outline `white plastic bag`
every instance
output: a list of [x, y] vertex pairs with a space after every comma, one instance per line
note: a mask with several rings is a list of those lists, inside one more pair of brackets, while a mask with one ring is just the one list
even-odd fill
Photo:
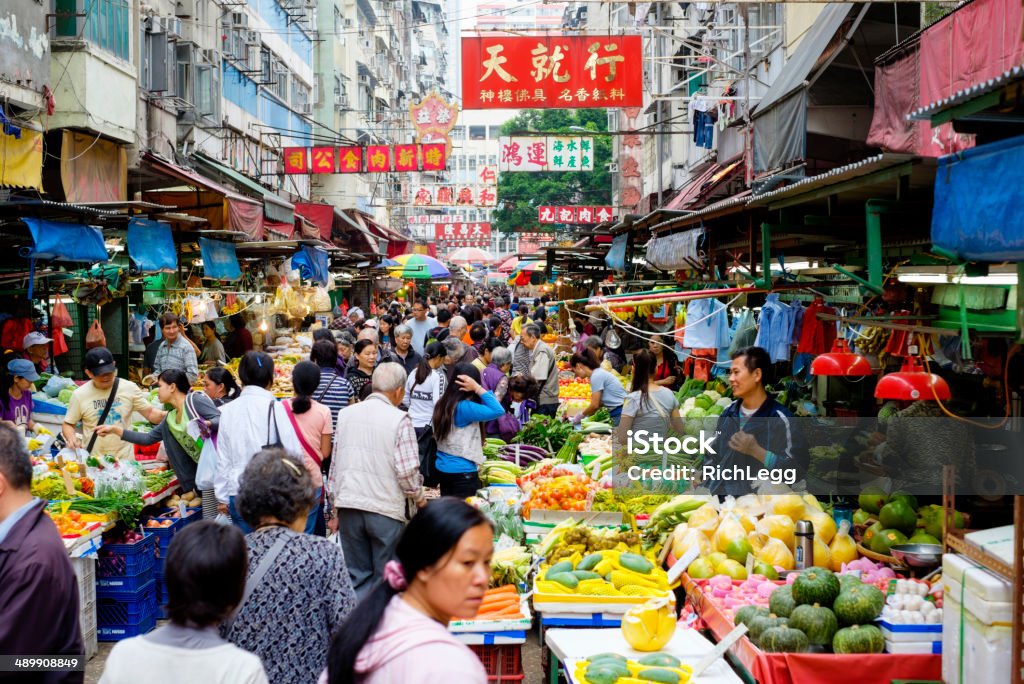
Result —
[[214, 482], [216, 474], [218, 454], [212, 439], [206, 439], [202, 448], [197, 466], [197, 471], [195, 480], [196, 488], [202, 491], [214, 489]]

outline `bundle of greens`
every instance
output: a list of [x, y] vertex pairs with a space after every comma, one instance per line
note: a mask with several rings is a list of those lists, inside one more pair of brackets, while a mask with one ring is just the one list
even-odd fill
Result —
[[115, 512], [118, 520], [131, 530], [138, 522], [139, 516], [143, 508], [143, 503], [137, 496], [114, 496], [92, 499], [75, 499], [68, 506], [68, 510], [89, 514], [104, 515]]
[[556, 418], [534, 414], [515, 436], [512, 442], [527, 444], [542, 447], [553, 453], [558, 452], [572, 433], [573, 429], [572, 425]]
[[166, 488], [175, 477], [175, 473], [171, 470], [146, 473], [142, 478], [149, 492], [156, 493], [161, 491]]

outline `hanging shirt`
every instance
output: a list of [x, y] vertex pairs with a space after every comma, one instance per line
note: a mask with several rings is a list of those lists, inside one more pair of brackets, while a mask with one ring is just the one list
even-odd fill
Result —
[[731, 339], [726, 306], [721, 302], [713, 298], [691, 300], [687, 306], [684, 338], [686, 347], [692, 349], [716, 349], [729, 346]]
[[834, 322], [820, 320], [817, 315], [819, 313], [834, 314], [835, 310], [822, 302], [814, 301], [804, 312], [798, 340], [797, 352], [817, 355], [829, 351], [836, 340], [836, 328]]
[[792, 320], [792, 329], [790, 343], [796, 346], [799, 342], [804, 318], [806, 311], [806, 307], [798, 300], [794, 300], [790, 305]]
[[777, 293], [768, 294], [760, 315], [760, 326], [754, 345], [764, 348], [768, 353], [773, 363], [789, 359], [790, 343], [792, 335], [793, 311], [789, 306], [779, 301], [779, 297]]

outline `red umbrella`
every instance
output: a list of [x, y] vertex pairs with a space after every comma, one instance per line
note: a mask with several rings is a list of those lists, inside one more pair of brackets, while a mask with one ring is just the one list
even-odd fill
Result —
[[508, 258], [504, 261], [497, 267], [497, 271], [501, 273], [511, 273], [517, 266], [519, 262], [518, 258], [514, 256]]

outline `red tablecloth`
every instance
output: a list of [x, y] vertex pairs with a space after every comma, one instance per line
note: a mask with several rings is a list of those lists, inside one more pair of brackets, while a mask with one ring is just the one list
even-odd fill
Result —
[[[749, 672], [761, 684], [826, 684], [855, 681], [859, 684], [887, 684], [898, 679], [941, 681], [942, 656], [929, 654], [913, 655], [871, 654], [848, 655], [795, 653], [787, 654], [766, 653], [755, 647], [745, 636], [735, 643], [730, 649]], [[701, 617], [718, 640], [736, 626], [721, 611], [717, 603], [702, 594], [699, 586], [684, 574], [683, 581], [688, 597], [701, 596], [697, 604]]]

